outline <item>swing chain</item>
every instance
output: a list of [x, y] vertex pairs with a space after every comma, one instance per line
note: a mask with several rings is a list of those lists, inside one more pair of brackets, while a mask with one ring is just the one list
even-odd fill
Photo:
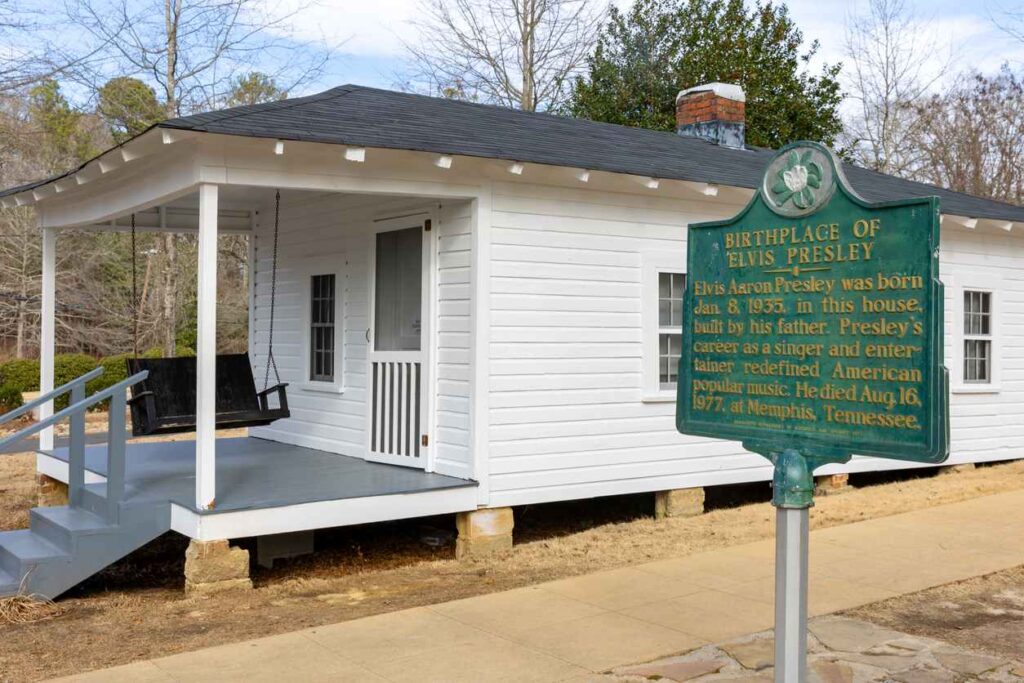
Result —
[[139, 313], [139, 302], [137, 288], [137, 257], [136, 234], [136, 216], [133, 212], [131, 215], [131, 227], [132, 275], [132, 304], [133, 326], [133, 357], [138, 359]]
[[280, 385], [280, 378], [273, 352], [273, 340], [276, 294], [276, 285], [280, 212], [280, 201], [281, 195], [278, 189], [275, 196], [275, 211], [272, 265], [270, 311], [268, 341], [268, 353], [263, 391], [269, 387], [269, 375], [272, 367], [275, 375], [276, 383]]

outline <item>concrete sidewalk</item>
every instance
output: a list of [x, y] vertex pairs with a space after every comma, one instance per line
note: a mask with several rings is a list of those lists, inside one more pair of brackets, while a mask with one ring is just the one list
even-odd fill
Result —
[[[665, 656], [770, 628], [772, 621], [774, 540], [761, 542], [556, 581], [532, 587], [419, 608], [156, 659], [65, 679], [79, 681], [418, 681], [589, 681], [597, 672]], [[935, 586], [1024, 564], [1024, 490], [812, 532], [811, 542], [810, 612], [820, 615]]]

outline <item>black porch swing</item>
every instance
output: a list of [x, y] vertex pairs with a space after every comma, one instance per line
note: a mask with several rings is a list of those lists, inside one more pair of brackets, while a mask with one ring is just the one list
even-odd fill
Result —
[[[197, 366], [195, 357], [140, 358], [138, 354], [138, 303], [136, 288], [135, 218], [132, 214], [132, 279], [134, 315], [133, 357], [126, 360], [129, 375], [148, 369], [148, 378], [132, 387], [132, 395], [128, 402], [131, 410], [133, 436], [142, 436], [187, 432], [196, 430], [196, 388]], [[218, 355], [216, 359], [216, 430], [268, 425], [276, 420], [289, 417], [286, 389], [287, 384], [281, 382], [273, 353], [273, 339], [280, 205], [280, 191], [275, 194], [275, 215], [267, 365], [263, 390], [257, 392], [248, 353]], [[275, 392], [278, 398], [278, 408], [271, 408], [269, 398]], [[276, 384], [269, 387], [269, 375], [273, 368]]]

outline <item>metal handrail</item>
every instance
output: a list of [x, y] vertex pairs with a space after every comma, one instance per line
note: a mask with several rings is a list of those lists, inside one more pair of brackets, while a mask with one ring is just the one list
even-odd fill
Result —
[[148, 376], [148, 370], [143, 370], [128, 378], [77, 402], [60, 411], [13, 434], [0, 440], [0, 450], [8, 445], [32, 435], [64, 419], [83, 413], [93, 406], [112, 397], [116, 393], [125, 391], [133, 385], [145, 380]]
[[0, 416], [0, 426], [16, 418], [28, 413], [32, 410], [52, 400], [69, 391], [79, 384], [83, 384], [102, 375], [104, 371], [104, 367], [98, 367], [56, 388], [19, 407]]

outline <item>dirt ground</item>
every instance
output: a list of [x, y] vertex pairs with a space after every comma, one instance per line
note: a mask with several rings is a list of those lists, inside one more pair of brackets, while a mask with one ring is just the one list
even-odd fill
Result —
[[935, 638], [966, 648], [1018, 660], [1024, 659], [1024, 566], [899, 597], [850, 611], [848, 615], [908, 633]]
[[[61, 611], [57, 617], [30, 624], [0, 624], [0, 680], [28, 681], [105, 667], [230, 642], [527, 585], [548, 580], [768, 538], [774, 531], [768, 483], [708, 488], [708, 513], [697, 518], [653, 520], [653, 496], [631, 496], [516, 508], [516, 545], [509, 556], [489, 561], [454, 562], [452, 516], [346, 528], [317, 532], [316, 554], [278, 563], [271, 571], [254, 567], [255, 590], [200, 598], [183, 597], [184, 538], [167, 534], [82, 584], [58, 601]], [[845, 494], [819, 498], [811, 514], [812, 528], [828, 527], [1024, 487], [1024, 460], [936, 477], [933, 469], [901, 474], [854, 475], [850, 480], [857, 488]], [[24, 526], [34, 498], [32, 455], [0, 456], [0, 519], [6, 528]], [[424, 535], [442, 536], [445, 545], [433, 548], [421, 540]]]

